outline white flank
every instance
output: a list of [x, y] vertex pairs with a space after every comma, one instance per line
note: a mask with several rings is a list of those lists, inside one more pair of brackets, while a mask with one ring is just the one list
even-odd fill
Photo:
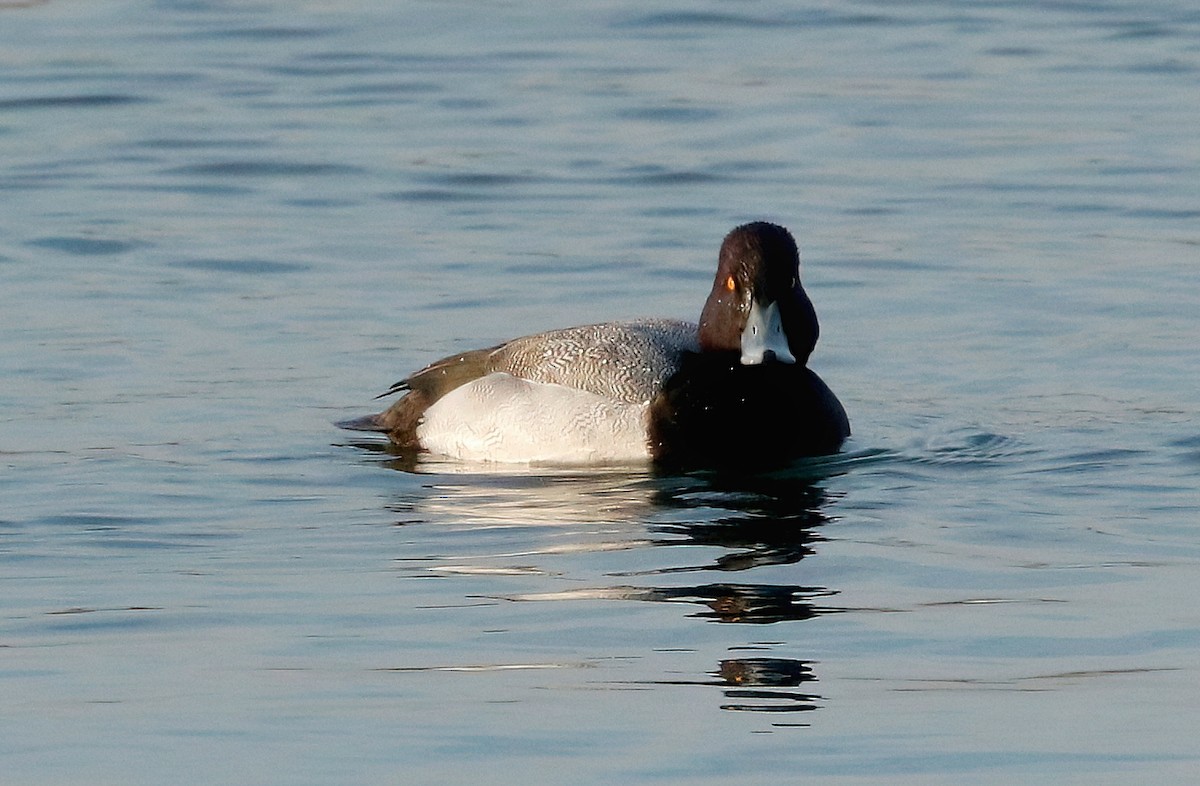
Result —
[[467, 461], [586, 464], [644, 461], [649, 458], [645, 418], [648, 405], [619, 403], [599, 395], [555, 384], [536, 383], [496, 372], [451, 391], [429, 408], [416, 432], [422, 444], [431, 452]]

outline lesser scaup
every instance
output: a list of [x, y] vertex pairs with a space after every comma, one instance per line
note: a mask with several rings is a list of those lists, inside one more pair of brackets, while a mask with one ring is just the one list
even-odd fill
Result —
[[444, 358], [395, 384], [384, 395], [406, 393], [384, 412], [339, 424], [348, 429], [384, 432], [398, 447], [473, 461], [593, 463], [644, 460], [683, 466], [759, 465], [836, 452], [850, 432], [847, 416], [836, 396], [806, 364], [820, 332], [815, 312], [799, 278], [799, 257], [795, 242], [786, 228], [757, 221], [733, 229], [722, 243], [716, 277], [698, 323], [658, 319], [608, 323], [551, 331]]

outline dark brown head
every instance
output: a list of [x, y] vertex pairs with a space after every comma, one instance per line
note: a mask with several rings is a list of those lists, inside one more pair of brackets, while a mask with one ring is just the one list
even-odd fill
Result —
[[815, 311], [800, 282], [798, 250], [795, 241], [784, 227], [764, 222], [756, 222], [737, 227], [725, 237], [720, 251], [718, 268], [713, 287], [700, 317], [699, 340], [702, 350], [708, 352], [738, 352], [743, 365], [773, 362], [806, 364], [818, 338], [819, 329]]

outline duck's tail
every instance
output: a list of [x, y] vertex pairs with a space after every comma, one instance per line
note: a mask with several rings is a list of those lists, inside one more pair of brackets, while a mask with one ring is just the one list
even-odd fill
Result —
[[337, 427], [348, 430], [357, 431], [388, 433], [391, 429], [381, 421], [383, 413], [379, 413], [346, 420], [335, 423]]

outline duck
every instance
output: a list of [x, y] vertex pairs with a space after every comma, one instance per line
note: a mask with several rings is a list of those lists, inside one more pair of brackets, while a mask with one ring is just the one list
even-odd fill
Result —
[[776, 224], [759, 221], [737, 226], [725, 236], [719, 251], [716, 275], [698, 322], [658, 318], [603, 323], [548, 331], [445, 357], [398, 381], [377, 399], [403, 393], [387, 410], [337, 424], [346, 429], [384, 433], [398, 450], [473, 462], [548, 464], [595, 464], [640, 462], [679, 467], [765, 466], [837, 452], [851, 432], [845, 407], [807, 363], [816, 346], [820, 328], [814, 308], [801, 283], [799, 249], [790, 231]]

